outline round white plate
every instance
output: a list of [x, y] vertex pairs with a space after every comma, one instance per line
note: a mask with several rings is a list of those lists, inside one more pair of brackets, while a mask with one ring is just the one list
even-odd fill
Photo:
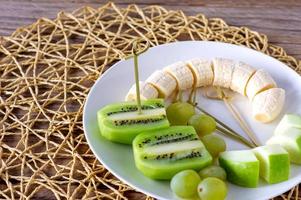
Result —
[[[175, 198], [170, 190], [168, 181], [158, 181], [152, 180], [142, 175], [135, 167], [131, 146], [113, 143], [103, 138], [99, 133], [96, 114], [99, 109], [110, 103], [123, 101], [126, 94], [130, 87], [134, 82], [133, 59], [118, 62], [102, 75], [92, 88], [89, 94], [85, 105], [83, 117], [85, 135], [92, 150], [101, 163], [117, 177], [124, 182], [136, 189], [146, 194], [159, 199], [166, 199], [170, 200]], [[223, 57], [243, 61], [257, 68], [263, 68], [269, 72], [276, 81], [278, 86], [286, 90], [286, 101], [283, 113], [296, 113], [301, 114], [301, 80], [300, 76], [287, 66], [281, 62], [264, 54], [248, 48], [224, 43], [214, 42], [188, 41], [160, 45], [152, 48], [139, 57], [140, 80], [144, 80], [153, 72], [175, 62], [200, 57], [204, 58]], [[252, 200], [266, 199], [274, 197], [281, 194], [301, 182], [301, 166], [291, 165], [291, 175], [288, 181], [273, 185], [269, 185], [261, 180], [257, 188], [244, 188], [228, 183], [229, 188], [228, 199], [233, 200], [249, 199]], [[234, 102], [263, 145], [272, 134], [273, 130], [283, 114], [276, 119], [273, 123], [267, 124], [262, 124], [252, 119], [250, 104], [245, 97], [237, 96]], [[244, 133], [228, 111], [223, 103], [218, 101], [210, 100], [199, 97], [198, 102], [200, 106], [230, 126], [239, 133]], [[247, 148], [242, 145], [227, 138], [227, 150], [236, 149], [242, 149]]]

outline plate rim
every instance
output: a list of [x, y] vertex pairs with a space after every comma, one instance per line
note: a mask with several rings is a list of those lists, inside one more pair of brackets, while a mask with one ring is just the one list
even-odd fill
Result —
[[[122, 58], [114, 64], [101, 75], [97, 79], [91, 88], [86, 98], [86, 100], [83, 109], [83, 120], [82, 118], [83, 124], [84, 134], [90, 149], [101, 164], [117, 178], [134, 189], [147, 195], [155, 198], [158, 199], [169, 200], [164, 198], [163, 198], [154, 193], [146, 191], [138, 186], [136, 186], [126, 180], [120, 176], [119, 177], [118, 172], [109, 167], [96, 152], [96, 151], [91, 143], [88, 132], [87, 128], [86, 117], [87, 102], [88, 102], [91, 95], [101, 80], [105, 77], [114, 69], [121, 63], [119, 62], [123, 62], [127, 59]], [[299, 78], [301, 78], [299, 74], [294, 70], [286, 64], [279, 60], [273, 57], [262, 52], [243, 45], [240, 45], [223, 42], [215, 41], [197, 41], [189, 40], [187, 41], [179, 41], [162, 44], [151, 47], [151, 48], [148, 49], [151, 50], [164, 46], [162, 47], [167, 46], [174, 45], [178, 43], [206, 43], [211, 44], [211, 43], [224, 45], [228, 46], [233, 46], [237, 47], [246, 48], [249, 50], [262, 54], [262, 56], [266, 56], [281, 64], [281, 67], [291, 71], [292, 72]], [[283, 189], [281, 190], [276, 190], [279, 192], [276, 192], [272, 195], [266, 195], [261, 198], [264, 199], [273, 198], [282, 194], [286, 192], [290, 189]], [[300, 179], [300, 182], [294, 182], [289, 185], [291, 189], [298, 185], [301, 181]]]

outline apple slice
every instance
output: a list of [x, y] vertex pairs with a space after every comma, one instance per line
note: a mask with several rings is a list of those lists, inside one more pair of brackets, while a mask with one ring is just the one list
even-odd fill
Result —
[[291, 162], [297, 164], [301, 164], [301, 130], [296, 128], [290, 128], [290, 131], [280, 135], [275, 135], [268, 140], [266, 144], [279, 144], [289, 153], [289, 157]]
[[237, 151], [227, 151], [220, 154], [219, 160], [220, 166], [224, 168], [227, 174], [227, 180], [237, 185], [245, 187], [257, 187], [259, 176], [259, 162], [254, 154], [251, 150], [241, 150]]
[[291, 131], [289, 130], [292, 128], [296, 128], [301, 129], [301, 116], [293, 114], [286, 114], [281, 120], [277, 127], [276, 128], [274, 132], [275, 135], [279, 135], [284, 134]]
[[280, 145], [276, 144], [272, 145], [268, 145], [255, 148], [253, 151], [255, 155], [259, 161], [260, 165], [260, 176], [264, 179], [270, 184], [278, 183], [284, 181], [288, 180], [290, 172], [290, 166], [289, 155], [287, 151]]

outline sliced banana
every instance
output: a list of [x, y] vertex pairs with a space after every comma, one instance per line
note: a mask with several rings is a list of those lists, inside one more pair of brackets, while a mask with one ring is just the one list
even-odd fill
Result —
[[252, 101], [252, 114], [255, 119], [261, 122], [266, 123], [271, 121], [275, 119], [280, 113], [284, 105], [285, 99], [285, 90], [280, 88], [271, 88], [260, 93], [255, 96]]
[[230, 88], [234, 91], [235, 91], [245, 96], [246, 96], [246, 87], [248, 82], [251, 77], [255, 72], [255, 69], [249, 65], [243, 62], [237, 62], [235, 66], [233, 71], [231, 84]]
[[231, 84], [233, 70], [235, 65], [235, 63], [234, 61], [230, 59], [220, 58], [214, 58], [213, 61], [213, 69], [214, 75], [213, 86], [218, 86], [226, 88], [230, 88]]
[[[145, 83], [140, 81], [139, 83], [140, 89], [140, 96], [141, 100], [153, 99], [158, 97], [159, 95], [159, 93], [157, 89], [152, 85], [148, 83]], [[125, 100], [128, 101], [135, 101], [137, 96], [136, 93], [136, 84], [133, 84], [126, 96]]]
[[197, 58], [195, 59], [189, 60], [187, 61], [188, 65], [193, 73], [195, 81], [196, 87], [199, 87], [212, 85], [213, 79], [214, 79], [214, 75], [212, 67], [212, 63], [211, 60], [205, 59], [201, 59]]
[[178, 89], [180, 90], [184, 90], [188, 89], [192, 87], [194, 83], [194, 79], [193, 74], [185, 62], [178, 62], [173, 64], [172, 64], [164, 68], [163, 70], [173, 76], [177, 81]]
[[[263, 69], [256, 70], [246, 63], [240, 62], [236, 62], [232, 60], [224, 58], [214, 58], [212, 61], [210, 60], [196, 58], [188, 61], [175, 63], [166, 67], [162, 70], [155, 71], [144, 83], [142, 81], [140, 84], [141, 99], [148, 99], [160, 97], [167, 98], [177, 89], [184, 90], [194, 87], [208, 86], [212, 85], [230, 89], [248, 97], [252, 104], [252, 114], [255, 119], [261, 122], [266, 123], [271, 121], [279, 115], [284, 105], [285, 99], [285, 90], [277, 87], [276, 83], [270, 75]], [[127, 101], [136, 100], [136, 89], [134, 84], [126, 96]], [[216, 98], [216, 96], [211, 95], [210, 97]]]
[[251, 100], [253, 99], [255, 95], [267, 89], [277, 87], [276, 83], [275, 82], [271, 76], [270, 77], [269, 73], [262, 69], [261, 69], [257, 71], [256, 71], [254, 75], [250, 78], [249, 82], [247, 83], [246, 92], [247, 97]]
[[177, 85], [177, 83], [175, 79], [170, 74], [166, 72], [161, 70], [157, 70], [144, 82], [149, 83], [155, 87], [159, 92], [159, 97], [161, 97], [165, 98], [172, 94], [172, 92], [176, 89]]

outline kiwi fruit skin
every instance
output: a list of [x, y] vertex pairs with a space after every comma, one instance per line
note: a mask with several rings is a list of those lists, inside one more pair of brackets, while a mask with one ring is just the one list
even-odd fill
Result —
[[[190, 169], [198, 171], [211, 164], [212, 162], [212, 157], [206, 149], [202, 142], [199, 139], [193, 127], [189, 126], [171, 126], [171, 127], [155, 131], [148, 132], [144, 132], [140, 134], [134, 139], [133, 144], [133, 149], [135, 162], [137, 169], [143, 173], [146, 176], [152, 179], [161, 180], [169, 180], [177, 173], [183, 170]], [[165, 155], [161, 155], [160, 157], [156, 157], [154, 154], [151, 159], [147, 159], [151, 156], [145, 154], [144, 147], [153, 142], [154, 144], [154, 139], [161, 137], [167, 138], [166, 135], [170, 136], [171, 134], [175, 135], [181, 133], [184, 141], [195, 141], [200, 142], [201, 148], [197, 150], [190, 150], [195, 152], [194, 153], [188, 154], [186, 158], [173, 160], [169, 159], [171, 154]], [[167, 143], [171, 144], [174, 142], [181, 142], [181, 140], [176, 140]], [[190, 136], [188, 137], [185, 140], [185, 136]], [[196, 153], [199, 151], [201, 153]]]
[[[99, 129], [102, 136], [111, 141], [114, 142], [126, 144], [131, 144], [136, 135], [142, 132], [147, 131], [155, 130], [169, 127], [169, 123], [167, 119], [166, 114], [164, 115], [154, 117], [155, 120], [152, 122], [148, 122], [136, 124], [126, 125], [127, 124], [122, 125], [118, 124], [118, 125], [114, 124], [108, 117], [117, 113], [122, 113], [127, 111], [136, 112], [137, 106], [135, 102], [123, 102], [121, 103], [117, 103], [111, 104], [99, 110], [97, 114]], [[160, 108], [164, 108], [164, 101], [161, 99], [153, 99], [151, 100], [142, 101], [142, 106], [143, 110], [146, 110]]]

